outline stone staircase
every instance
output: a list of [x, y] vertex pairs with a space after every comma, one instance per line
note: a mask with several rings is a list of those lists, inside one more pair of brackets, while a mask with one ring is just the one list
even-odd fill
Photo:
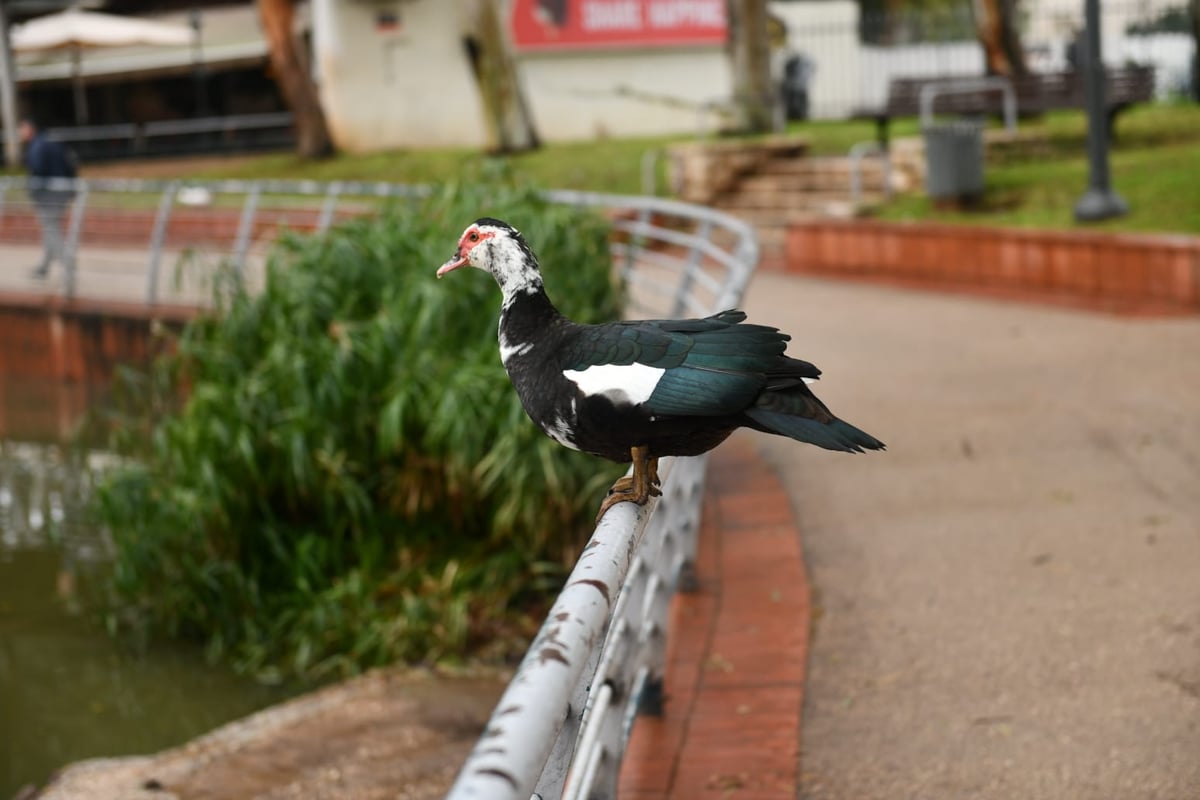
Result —
[[[815, 157], [808, 154], [805, 140], [783, 137], [773, 137], [759, 140], [734, 140], [686, 143], [673, 147], [671, 151], [677, 189], [681, 199], [712, 206], [732, 214], [754, 225], [759, 234], [764, 265], [782, 260], [787, 226], [794, 221], [823, 217], [846, 218], [856, 216], [863, 207], [883, 201], [883, 163], [876, 157], [865, 158], [862, 163], [862, 193], [857, 205], [852, 198], [851, 161], [848, 157]], [[897, 172], [893, 170], [893, 186], [898, 185]]]
[[794, 221], [823, 217], [846, 218], [857, 216], [863, 207], [884, 201], [882, 164], [878, 158], [864, 159], [862, 163], [862, 192], [856, 205], [852, 193], [852, 166], [849, 157], [772, 157], [763, 162], [755, 172], [745, 175], [732, 187], [714, 198], [713, 205], [754, 225], [759, 235], [763, 263], [769, 265], [782, 259], [787, 226]]

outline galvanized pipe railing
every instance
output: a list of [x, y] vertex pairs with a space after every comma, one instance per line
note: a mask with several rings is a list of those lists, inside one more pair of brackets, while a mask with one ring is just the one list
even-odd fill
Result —
[[[639, 709], [661, 713], [668, 606], [673, 591], [695, 585], [694, 562], [705, 467], [705, 458], [662, 460], [663, 495], [644, 506], [617, 504], [601, 520], [450, 793], [451, 800], [470, 798], [609, 798], [615, 794], [621, 760]], [[76, 190], [69, 221], [68, 266], [61, 290], [70, 297], [76, 290], [76, 261], [86, 270], [93, 261], [111, 271], [120, 259], [151, 306], [162, 299], [161, 263], [168, 252], [186, 253], [203, 236], [216, 261], [245, 268], [264, 214], [300, 204], [308, 217], [308, 228], [319, 234], [335, 222], [340, 207], [358, 215], [371, 198], [418, 197], [431, 191], [426, 187], [378, 183], [287, 181], [225, 181], [196, 183], [175, 181], [77, 180], [52, 185]], [[704, 315], [737, 306], [760, 253], [752, 227], [712, 209], [660, 198], [619, 196], [573, 191], [549, 191], [545, 196], [552, 202], [603, 209], [613, 220], [612, 256], [629, 289], [629, 310], [638, 316]], [[118, 248], [80, 240], [86, 216], [103, 212], [105, 220], [122, 218], [130, 208], [145, 227], [144, 249]], [[33, 231], [8, 224], [18, 190], [34, 185], [27, 178], [0, 179], [0, 245], [37, 241]], [[196, 210], [198, 204], [220, 219], [215, 233], [189, 231], [185, 242], [173, 239], [171, 223], [180, 206]], [[218, 196], [226, 203], [219, 212], [212, 204]]]
[[[147, 219], [144, 239], [131, 241], [125, 247], [147, 251], [142, 282], [146, 304], [162, 303], [164, 285], [159, 274], [167, 251], [194, 252], [202, 248], [192, 237], [182, 242], [173, 238], [171, 223], [183, 212], [217, 215], [216, 200], [228, 201], [223, 210], [238, 219], [229, 236], [209, 233], [203, 245], [213, 260], [244, 268], [264, 217], [303, 210], [313, 218], [307, 228], [321, 233], [337, 220], [339, 213], [362, 213], [363, 204], [386, 199], [422, 197], [431, 191], [430, 187], [379, 182], [251, 181], [198, 181], [122, 179], [38, 179], [12, 177], [0, 179], [0, 220], [29, 202], [26, 192], [36, 186], [73, 190], [74, 196], [65, 233], [67, 268], [60, 288], [48, 283], [43, 290], [74, 295], [78, 271], [86, 270], [89, 253], [107, 262], [115, 258], [108, 249], [84, 241], [85, 220], [102, 212], [126, 218], [142, 209]], [[613, 241], [613, 255], [620, 260], [623, 279], [647, 291], [634, 297], [630, 309], [655, 314], [710, 313], [736, 303], [759, 255], [754, 229], [740, 220], [707, 208], [661, 198], [623, 196], [553, 189], [544, 195], [553, 202], [599, 208], [613, 216], [613, 227], [626, 241]], [[0, 227], [0, 246], [18, 238], [24, 242], [36, 241], [31, 214], [28, 231], [11, 224]], [[285, 223], [297, 228], [295, 218]]]
[[875, 155], [880, 158], [882, 177], [882, 189], [885, 197], [890, 199], [892, 194], [891, 179], [891, 159], [889, 150], [874, 140], [869, 140], [856, 143], [850, 149], [849, 153], [852, 203], [857, 208], [861, 202], [863, 193], [863, 160], [868, 155]]
[[619, 503], [605, 515], [576, 565], [448, 797], [453, 798], [582, 798], [614, 796], [619, 762], [639, 709], [661, 710], [667, 610], [672, 591], [693, 560], [704, 472], [704, 459], [679, 459], [663, 461], [664, 495], [643, 507]]

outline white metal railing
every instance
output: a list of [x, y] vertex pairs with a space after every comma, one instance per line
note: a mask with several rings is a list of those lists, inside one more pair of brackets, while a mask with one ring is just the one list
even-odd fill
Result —
[[882, 187], [885, 198], [890, 199], [892, 194], [891, 165], [890, 150], [875, 140], [868, 140], [854, 144], [850, 149], [849, 153], [851, 188], [851, 200], [856, 208], [861, 204], [863, 192], [863, 161], [866, 156], [873, 155], [880, 158]]
[[[668, 604], [674, 589], [694, 584], [693, 567], [706, 459], [664, 459], [660, 467], [663, 495], [643, 506], [616, 504], [600, 522], [451, 791], [449, 798], [612, 798], [622, 757], [638, 710], [660, 711]], [[322, 232], [342, 217], [368, 213], [379, 198], [424, 196], [429, 188], [381, 183], [281, 181], [184, 183], [179, 181], [78, 180], [47, 182], [47, 186], [75, 191], [66, 225], [66, 266], [59, 281], [35, 285], [46, 294], [104, 298], [125, 293], [153, 304], [165, 301], [203, 303], [207, 293], [168, 293], [160, 274], [169, 259], [232, 265], [244, 273], [260, 265], [277, 227]], [[753, 228], [736, 218], [704, 207], [663, 199], [555, 190], [544, 193], [552, 202], [603, 209], [612, 219], [614, 263], [629, 290], [628, 311], [635, 316], [689, 316], [711, 314], [738, 304], [760, 254]], [[0, 179], [0, 249], [41, 249], [25, 190], [35, 184], [24, 178]]]
[[626, 503], [614, 506], [600, 522], [448, 796], [452, 800], [468, 798], [585, 798], [614, 796], [621, 758], [639, 710], [660, 712], [668, 604], [674, 588], [688, 577], [695, 554], [705, 459], [666, 459], [660, 467], [665, 495], [641, 507]]
[[[260, 267], [276, 234], [284, 229], [322, 233], [339, 220], [370, 212], [381, 199], [424, 197], [430, 187], [379, 182], [253, 181], [176, 181], [117, 179], [41, 179], [0, 177], [0, 246], [38, 246], [41, 234], [27, 190], [38, 186], [74, 192], [63, 220], [64, 266], [37, 289], [46, 293], [128, 301], [138, 296], [150, 305], [165, 302], [200, 305], [209, 299], [204, 279], [220, 264], [231, 264], [240, 275]], [[616, 235], [611, 249], [632, 292], [631, 312], [672, 315], [710, 313], [736, 303], [759, 255], [754, 229], [738, 219], [707, 208], [661, 198], [623, 196], [553, 189], [544, 195], [554, 202], [605, 209], [610, 215]], [[191, 272], [171, 287], [162, 278], [162, 270], [172, 261], [190, 266]]]

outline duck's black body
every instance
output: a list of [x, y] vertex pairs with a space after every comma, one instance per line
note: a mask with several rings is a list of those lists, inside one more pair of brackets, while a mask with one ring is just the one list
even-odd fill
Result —
[[470, 226], [460, 240], [458, 253], [439, 270], [439, 275], [466, 264], [490, 271], [505, 295], [498, 329], [502, 361], [529, 417], [548, 435], [564, 445], [618, 462], [649, 460], [665, 456], [694, 456], [714, 448], [739, 426], [782, 435], [830, 449], [851, 452], [884, 448], [883, 442], [834, 416], [804, 383], [821, 375], [814, 365], [784, 355], [788, 336], [774, 328], [746, 323], [744, 313], [730, 310], [705, 319], [619, 322], [580, 326], [557, 312], [544, 291], [535, 256], [517, 232], [505, 223], [485, 218]]

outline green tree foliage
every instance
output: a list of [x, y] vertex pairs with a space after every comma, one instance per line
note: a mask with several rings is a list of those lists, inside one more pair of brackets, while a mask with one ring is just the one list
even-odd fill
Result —
[[483, 214], [508, 219], [522, 229], [542, 257], [548, 289], [570, 315], [587, 322], [616, 317], [620, 295], [612, 283], [605, 221], [574, 209], [545, 204], [529, 190], [450, 188], [429, 199], [344, 225], [324, 237], [289, 237], [275, 248], [262, 293], [225, 292], [218, 313], [195, 321], [181, 334], [175, 355], [158, 365], [158, 381], [186, 400], [156, 421], [139, 456], [107, 479], [98, 493], [98, 511], [113, 535], [116, 550], [111, 627], [204, 641], [213, 657], [229, 658], [238, 668], [265, 676], [337, 674], [391, 661], [436, 661], [468, 654], [499, 657], [522, 647], [530, 615], [556, 586], [614, 472], [593, 458], [566, 450], [540, 434], [525, 416], [497, 356], [498, 292], [490, 277], [472, 270], [438, 282], [433, 272], [451, 253], [464, 226]]

